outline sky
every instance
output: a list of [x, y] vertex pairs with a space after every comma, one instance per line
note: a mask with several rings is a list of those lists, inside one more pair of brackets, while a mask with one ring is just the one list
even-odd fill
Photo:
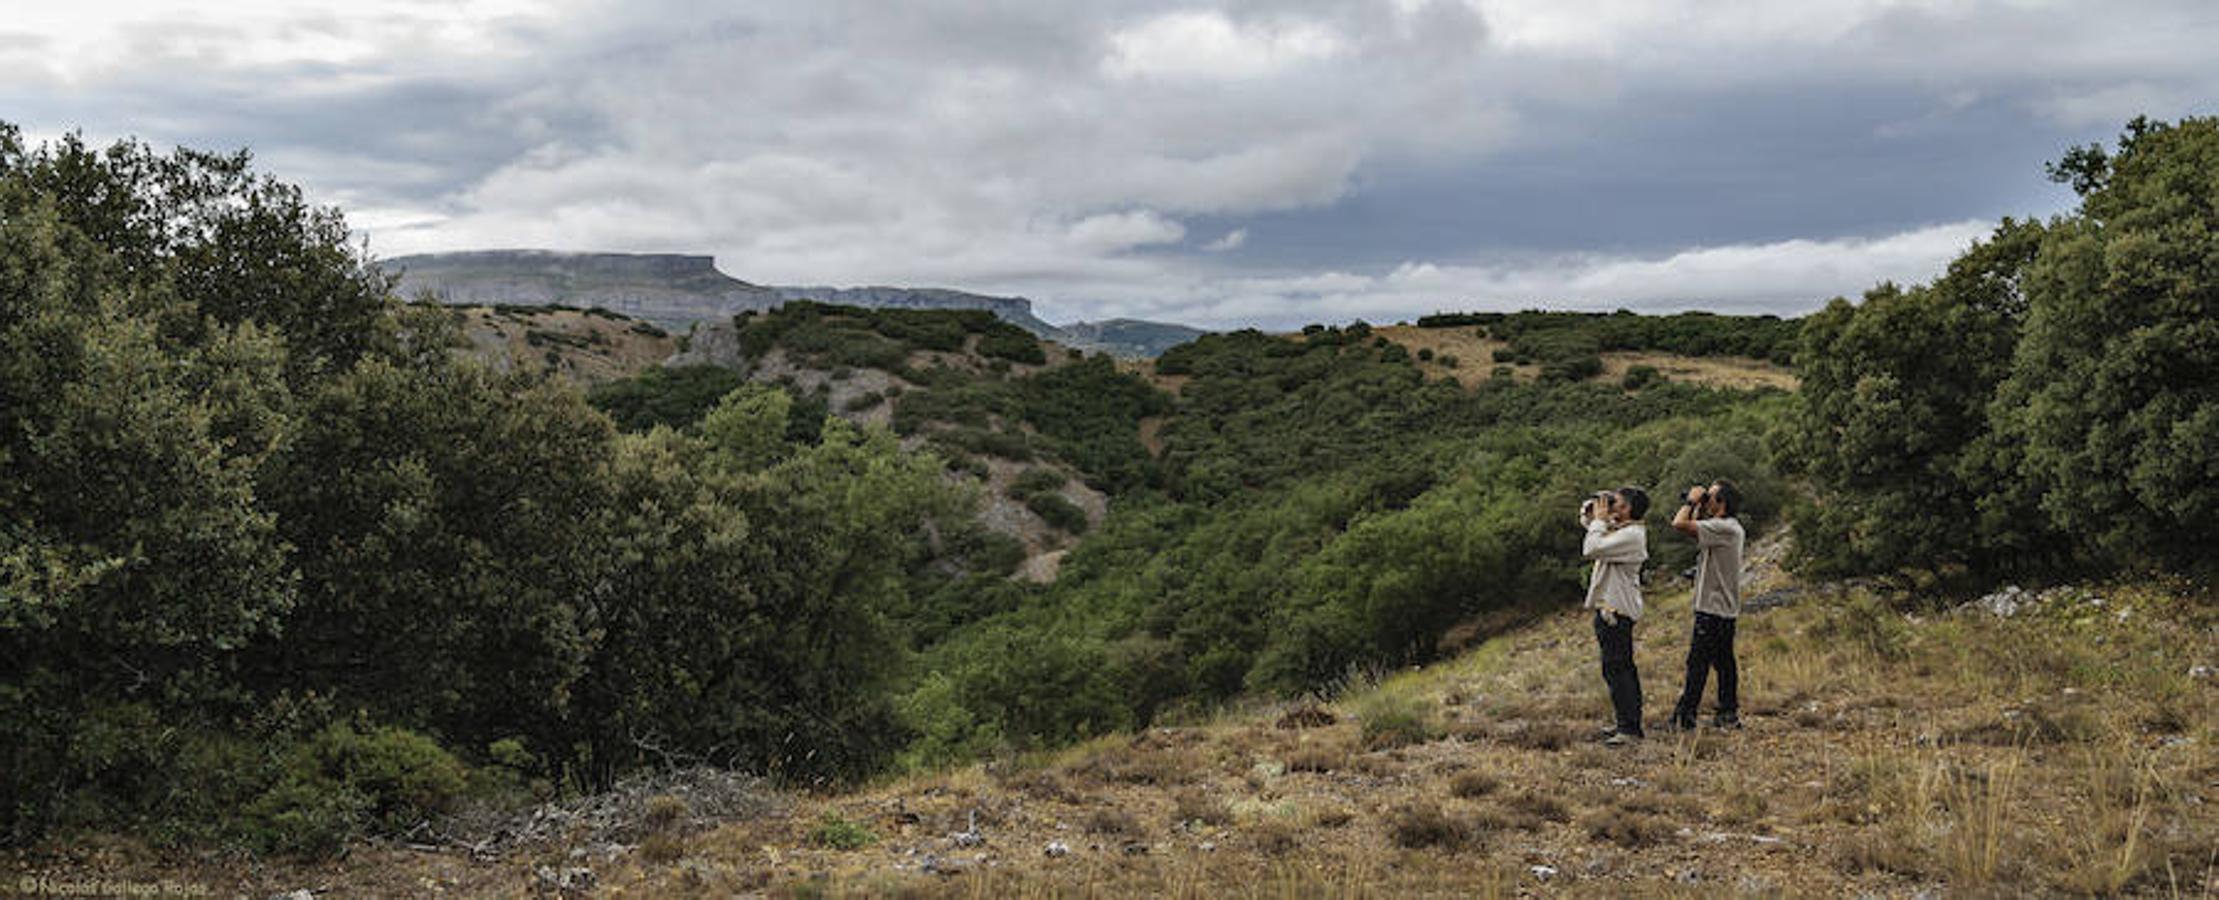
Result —
[[1139, 0], [1075, 4], [1038, 0], [750, 0], [250, 0], [201, 2], [0, 0], [0, 118], [43, 140], [77, 129], [90, 139], [253, 151], [260, 167], [341, 208], [376, 256], [496, 247], [713, 254], [724, 272], [752, 283], [933, 286], [1028, 297], [1049, 321], [1136, 317], [1218, 328], [1411, 319], [1430, 312], [1530, 308], [1803, 313], [1883, 281], [1926, 282], [2002, 217], [2058, 215], [2075, 202], [2041, 167], [2073, 145], [2112, 140], [2135, 114], [2166, 120], [2219, 111], [2219, 2], [1994, 0]]

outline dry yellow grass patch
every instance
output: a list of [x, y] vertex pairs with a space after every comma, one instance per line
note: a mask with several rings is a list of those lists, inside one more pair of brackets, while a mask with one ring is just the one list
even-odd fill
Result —
[[1736, 389], [1775, 388], [1786, 391], [1795, 391], [1800, 383], [1792, 370], [1769, 361], [1742, 357], [1693, 357], [1641, 352], [1614, 352], [1603, 354], [1604, 379], [1614, 383], [1621, 380], [1632, 367], [1645, 365], [1653, 367], [1673, 381]]

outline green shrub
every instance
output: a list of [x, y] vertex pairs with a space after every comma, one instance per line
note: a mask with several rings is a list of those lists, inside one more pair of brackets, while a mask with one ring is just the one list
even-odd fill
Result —
[[1036, 365], [1046, 364], [1046, 357], [1039, 340], [1030, 333], [1014, 326], [996, 327], [982, 336], [979, 343], [979, 352], [986, 357]]
[[1543, 381], [1554, 382], [1573, 382], [1582, 381], [1601, 374], [1604, 368], [1600, 356], [1590, 354], [1558, 359], [1544, 363], [1540, 377]]
[[1067, 477], [1061, 472], [1051, 468], [1033, 468], [1027, 470], [1012, 482], [1010, 488], [1011, 495], [1021, 499], [1035, 495], [1060, 490], [1068, 481]]
[[693, 425], [724, 396], [736, 388], [745, 380], [739, 372], [719, 366], [696, 365], [668, 368], [656, 366], [629, 378], [602, 383], [589, 389], [586, 398], [595, 407], [606, 413], [622, 428], [628, 431], [645, 431], [657, 425], [683, 429]]
[[322, 855], [338, 852], [349, 839], [369, 834], [399, 836], [418, 824], [454, 810], [462, 799], [482, 792], [474, 772], [426, 736], [400, 728], [335, 723], [291, 747], [272, 769], [235, 768], [229, 777], [266, 782], [269, 786], [237, 807], [219, 811], [225, 832], [247, 846], [268, 851]]
[[1366, 749], [1379, 750], [1412, 745], [1438, 739], [1441, 735], [1432, 704], [1415, 692], [1392, 690], [1381, 688], [1357, 700], [1355, 713], [1361, 724], [1361, 739]]
[[879, 837], [862, 823], [848, 820], [828, 810], [809, 834], [810, 842], [820, 846], [838, 850], [855, 850], [875, 844]]
[[1074, 535], [1085, 533], [1088, 527], [1088, 518], [1082, 509], [1059, 493], [1050, 491], [1032, 495], [1024, 500], [1026, 506], [1051, 526]]
[[1621, 385], [1625, 390], [1640, 390], [1665, 383], [1669, 379], [1654, 366], [1638, 365], [1630, 368], [1622, 378]]

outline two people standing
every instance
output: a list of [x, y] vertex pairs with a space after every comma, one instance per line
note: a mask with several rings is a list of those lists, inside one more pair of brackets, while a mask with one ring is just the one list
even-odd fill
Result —
[[[1626, 487], [1590, 496], [1582, 505], [1579, 519], [1586, 532], [1581, 552], [1594, 563], [1584, 607], [1593, 610], [1603, 676], [1614, 711], [1614, 724], [1605, 730], [1605, 744], [1620, 745], [1643, 739], [1642, 696], [1633, 650], [1633, 631], [1645, 612], [1640, 590], [1640, 569], [1648, 557], [1643, 519], [1651, 504], [1641, 488]], [[1687, 680], [1670, 722], [1675, 729], [1693, 728], [1709, 672], [1719, 672], [1718, 726], [1738, 727], [1738, 674], [1733, 651], [1734, 626], [1740, 611], [1740, 565], [1745, 533], [1737, 518], [1741, 503], [1740, 490], [1730, 481], [1721, 479], [1708, 486], [1691, 487], [1672, 521], [1673, 529], [1696, 538], [1699, 550], [1695, 594], [1696, 617], [1687, 662]]]

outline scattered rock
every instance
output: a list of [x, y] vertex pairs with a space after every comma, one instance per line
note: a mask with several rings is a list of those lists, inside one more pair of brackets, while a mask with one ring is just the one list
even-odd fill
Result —
[[1638, 778], [1630, 777], [1617, 777], [1610, 781], [1611, 785], [1619, 787], [1645, 787], [1648, 783]]
[[314, 894], [311, 890], [304, 888], [285, 893], [272, 895], [271, 900], [313, 900]]
[[1964, 605], [1961, 609], [1974, 609], [1987, 612], [1999, 618], [2011, 618], [2034, 603], [2036, 598], [2028, 595], [2017, 586], [2013, 585], [1996, 592], [1983, 596]]
[[1198, 848], [1204, 852], [1213, 852], [1217, 849], [1217, 845], [1213, 842], [1204, 841]]
[[784, 808], [783, 799], [760, 778], [710, 767], [697, 767], [664, 772], [646, 773], [621, 781], [609, 791], [514, 811], [478, 807], [434, 824], [426, 838], [432, 843], [465, 849], [477, 860], [496, 859], [517, 848], [581, 841], [594, 848], [626, 850], [654, 829], [652, 808], [656, 797], [673, 796], [683, 801], [687, 813], [671, 824], [683, 831], [701, 827], [709, 822], [772, 815]]
[[2212, 666], [2208, 665], [2199, 664], [2191, 667], [2188, 671], [2188, 676], [2193, 679], [2200, 680], [2208, 680], [2214, 677], [2215, 672]]
[[1549, 865], [1534, 865], [1529, 868], [1530, 873], [1538, 880], [1542, 882], [1547, 882], [1555, 878], [1559, 870]]
[[1068, 845], [1061, 841], [1051, 841], [1044, 847], [1044, 855], [1049, 858], [1061, 858], [1069, 855], [1070, 849]]
[[973, 848], [981, 846], [985, 843], [985, 839], [977, 828], [976, 819], [977, 809], [968, 810], [966, 830], [952, 833], [947, 837], [952, 845], [959, 848]]
[[591, 869], [583, 867], [567, 867], [559, 870], [543, 865], [535, 869], [535, 874], [540, 883], [555, 890], [563, 892], [583, 892], [591, 889], [595, 883], [595, 876]]

